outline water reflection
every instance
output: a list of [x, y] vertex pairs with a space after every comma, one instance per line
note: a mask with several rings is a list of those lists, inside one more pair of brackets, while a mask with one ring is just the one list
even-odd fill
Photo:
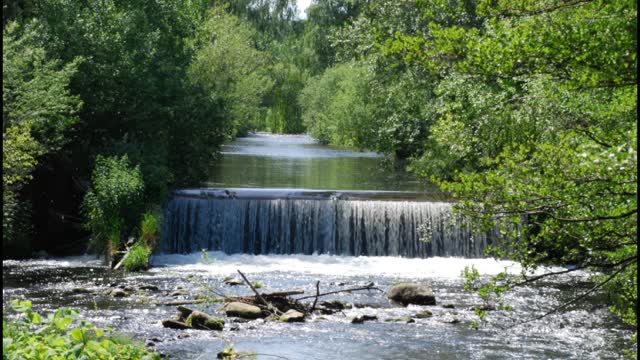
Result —
[[434, 186], [422, 183], [412, 175], [391, 165], [388, 160], [377, 154], [369, 152], [357, 152], [318, 144], [306, 135], [289, 136], [265, 134], [257, 134], [250, 137], [239, 139], [223, 148], [223, 155], [212, 170], [208, 185], [214, 187], [247, 187], [358, 190], [433, 191]]

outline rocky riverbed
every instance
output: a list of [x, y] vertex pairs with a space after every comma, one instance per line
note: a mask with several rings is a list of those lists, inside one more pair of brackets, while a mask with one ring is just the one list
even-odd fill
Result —
[[[588, 274], [582, 274], [516, 290], [505, 299], [515, 308], [513, 312], [491, 311], [487, 322], [476, 331], [469, 326], [478, 319], [473, 309], [483, 303], [476, 295], [464, 293], [460, 273], [464, 266], [475, 265], [483, 274], [495, 274], [507, 266], [514, 273], [520, 269], [515, 264], [487, 259], [474, 260], [450, 258], [410, 259], [383, 257], [291, 256], [257, 256], [211, 253], [203, 259], [202, 254], [159, 256], [154, 259], [155, 267], [148, 272], [135, 274], [110, 273], [91, 257], [3, 262], [3, 305], [14, 298], [30, 298], [41, 313], [64, 305], [79, 308], [89, 321], [127, 333], [169, 358], [182, 359], [212, 358], [230, 345], [239, 350], [256, 353], [258, 358], [277, 356], [295, 359], [351, 358], [355, 359], [484, 358], [621, 358], [632, 345], [629, 339], [631, 331], [610, 315], [605, 306], [584, 304], [527, 324], [516, 325], [521, 321], [537, 316], [588, 287]], [[229, 302], [212, 302], [222, 296], [249, 297], [255, 295], [247, 285], [230, 285], [229, 277], [237, 277], [240, 268], [250, 281], [259, 283], [258, 292], [266, 293], [300, 288], [305, 293], [288, 296], [292, 299], [311, 296], [299, 302], [309, 307], [313, 304], [318, 280], [320, 292], [337, 292], [319, 299], [313, 312], [289, 313], [287, 321], [284, 310], [276, 319], [261, 315], [249, 319], [228, 314]], [[177, 317], [179, 307], [194, 310], [225, 322], [209, 325], [216, 329], [176, 329], [164, 327], [162, 321]], [[419, 304], [388, 299], [400, 283], [430, 284], [435, 301]], [[350, 288], [365, 287], [371, 285], [382, 290], [339, 291]], [[195, 322], [204, 326], [207, 319]]]

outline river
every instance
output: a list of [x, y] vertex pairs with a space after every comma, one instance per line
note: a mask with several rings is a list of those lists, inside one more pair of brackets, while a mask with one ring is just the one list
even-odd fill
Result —
[[[210, 359], [230, 344], [237, 350], [252, 352], [260, 359], [617, 359], [632, 347], [631, 330], [610, 314], [602, 299], [593, 299], [536, 321], [528, 321], [589, 288], [589, 273], [577, 272], [510, 292], [504, 300], [514, 308], [513, 312], [490, 311], [487, 321], [476, 330], [469, 326], [477, 318], [471, 308], [482, 303], [478, 295], [465, 292], [460, 274], [465, 266], [475, 266], [485, 277], [505, 270], [514, 275], [520, 272], [517, 262], [482, 258], [481, 249], [492, 241], [491, 234], [472, 234], [460, 227], [444, 231], [451, 203], [431, 186], [418, 183], [407, 174], [382, 165], [385, 160], [373, 153], [361, 153], [318, 145], [308, 137], [260, 134], [228, 144], [207, 185], [219, 190], [191, 189], [178, 192], [167, 208], [168, 223], [162, 242], [163, 253], [154, 255], [150, 271], [133, 274], [110, 274], [93, 255], [50, 259], [45, 255], [31, 260], [3, 261], [3, 305], [13, 298], [31, 298], [36, 310], [45, 312], [60, 306], [78, 307], [89, 321], [130, 335], [172, 359]], [[223, 278], [240, 270], [263, 285], [262, 292], [301, 288], [313, 295], [316, 281], [325, 292], [372, 282], [385, 291], [398, 282], [429, 282], [434, 290], [438, 305], [397, 307], [378, 291], [362, 291], [326, 297], [360, 305], [332, 315], [315, 316], [302, 323], [292, 324], [262, 321], [236, 322], [229, 318], [222, 332], [164, 329], [159, 321], [176, 314], [175, 306], [161, 305], [168, 300], [197, 297], [205, 285], [227, 295], [250, 294], [248, 287], [223, 285]], [[136, 289], [128, 297], [114, 298], [105, 293], [111, 288], [128, 286]], [[349, 318], [363, 314], [376, 315], [378, 320], [353, 325]], [[424, 242], [416, 229], [420, 223], [432, 226], [429, 242]], [[404, 316], [415, 317], [414, 324], [386, 321]], [[195, 305], [212, 314], [219, 310], [220, 305]], [[189, 294], [174, 298], [168, 294], [181, 287]], [[414, 315], [427, 308], [434, 316], [418, 319]], [[138, 290], [141, 285], [157, 285], [158, 291]], [[539, 272], [555, 270], [542, 267]]]

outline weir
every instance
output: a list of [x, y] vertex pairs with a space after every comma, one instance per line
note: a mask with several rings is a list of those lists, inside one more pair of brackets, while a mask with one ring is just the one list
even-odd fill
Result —
[[161, 250], [166, 253], [186, 253], [197, 252], [203, 249], [222, 251], [226, 253], [271, 254], [329, 254], [359, 256], [397, 256], [412, 257], [455, 256], [475, 258], [484, 256], [484, 248], [493, 241], [491, 234], [476, 234], [462, 222], [452, 218], [452, 203], [446, 200], [442, 194], [433, 194], [387, 191], [346, 191], [283, 189], [194, 189], [176, 191], [166, 208]]

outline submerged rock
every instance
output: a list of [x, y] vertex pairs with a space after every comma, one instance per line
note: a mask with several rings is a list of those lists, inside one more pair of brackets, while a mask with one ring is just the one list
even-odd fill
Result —
[[71, 293], [76, 294], [86, 294], [93, 293], [93, 291], [85, 288], [76, 288], [72, 289]]
[[124, 297], [128, 295], [124, 290], [118, 289], [113, 289], [110, 293], [111, 296], [114, 297]]
[[430, 310], [426, 309], [423, 310], [414, 316], [417, 318], [428, 318], [433, 316], [433, 314]]
[[175, 319], [164, 319], [166, 320], [162, 320], [162, 325], [165, 327], [169, 328], [183, 330], [183, 329], [187, 329], [191, 328], [185, 323]]
[[379, 318], [375, 315], [360, 315], [351, 319], [351, 323], [356, 324], [363, 323], [366, 321], [371, 321], [376, 320]]
[[240, 302], [230, 302], [225, 307], [225, 312], [227, 316], [235, 317], [239, 317], [247, 319], [256, 319], [262, 316], [262, 312], [260, 308], [256, 306]]
[[400, 283], [391, 288], [388, 293], [388, 298], [397, 303], [407, 306], [408, 304], [425, 305], [435, 305], [436, 303], [435, 297], [431, 288], [430, 285], [410, 283]]
[[138, 289], [142, 290], [155, 291], [159, 291], [159, 287], [154, 285], [143, 285], [138, 287], [140, 288]]
[[223, 283], [230, 286], [235, 286], [242, 285], [244, 282], [240, 279], [236, 277], [230, 276], [223, 278]]
[[396, 318], [389, 318], [384, 321], [389, 322], [396, 322], [411, 323], [415, 323], [415, 321], [413, 318], [409, 317], [400, 317]]
[[189, 295], [189, 292], [187, 290], [183, 289], [177, 289], [169, 294], [169, 296], [177, 297], [178, 296], [185, 296]]
[[328, 301], [322, 301], [318, 304], [321, 306], [328, 309], [337, 310], [337, 311], [347, 309], [352, 307], [351, 305], [339, 300], [330, 300]]
[[443, 308], [452, 309], [456, 308], [455, 307], [455, 305], [453, 304], [447, 304], [443, 305]]
[[279, 317], [279, 320], [285, 322], [304, 322], [305, 314], [301, 312], [297, 311], [293, 309], [289, 310]]

